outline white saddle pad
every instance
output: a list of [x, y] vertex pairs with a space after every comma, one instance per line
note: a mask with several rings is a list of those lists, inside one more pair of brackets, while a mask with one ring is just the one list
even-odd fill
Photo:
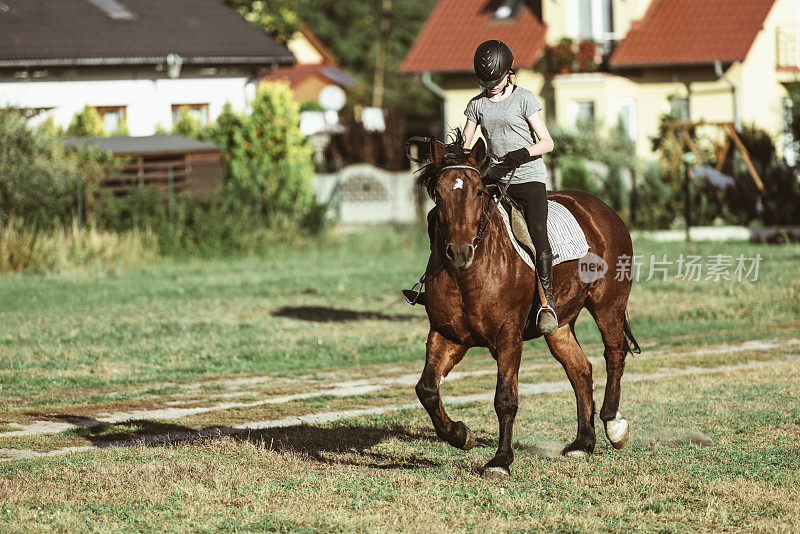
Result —
[[[587, 242], [583, 231], [570, 211], [564, 206], [557, 202], [548, 200], [547, 232], [554, 258], [553, 265], [572, 260], [578, 259], [586, 255], [590, 247]], [[535, 269], [530, 255], [517, 241], [513, 234], [508, 214], [501, 204], [497, 210], [501, 216], [511, 241], [519, 255], [531, 268]]]

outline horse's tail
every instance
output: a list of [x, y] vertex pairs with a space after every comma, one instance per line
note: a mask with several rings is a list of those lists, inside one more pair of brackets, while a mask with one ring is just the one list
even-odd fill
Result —
[[626, 353], [629, 352], [632, 354], [641, 354], [641, 349], [634, 337], [629, 323], [627, 317], [627, 313], [625, 313], [624, 321], [623, 323], [624, 333], [626, 340]]

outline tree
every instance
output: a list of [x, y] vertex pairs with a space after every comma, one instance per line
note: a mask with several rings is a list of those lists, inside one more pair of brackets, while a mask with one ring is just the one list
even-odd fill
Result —
[[663, 180], [660, 167], [657, 163], [651, 163], [645, 167], [643, 179], [639, 189], [640, 208], [637, 212], [637, 219], [634, 223], [645, 228], [652, 229], [668, 228], [677, 213], [673, 201], [670, 188]]
[[213, 136], [211, 128], [204, 126], [201, 122], [191, 111], [188, 107], [180, 107], [179, 112], [178, 119], [173, 126], [171, 133], [195, 139], [207, 140]]
[[0, 143], [4, 147], [0, 154], [0, 220], [4, 220], [11, 214], [23, 219], [26, 224], [47, 228], [62, 224], [68, 224], [76, 214], [77, 206], [78, 181], [80, 180], [86, 211], [90, 213], [99, 197], [99, 182], [110, 159], [109, 154], [89, 146], [74, 149], [68, 148], [47, 128], [31, 129], [19, 113], [7, 110], [0, 110]]
[[561, 163], [561, 188], [569, 190], [580, 190], [596, 194], [596, 189], [592, 181], [590, 172], [586, 164], [586, 160], [581, 157], [565, 157]]
[[281, 43], [285, 43], [290, 40], [299, 27], [299, 20], [292, 4], [297, 2], [268, 0], [225, 0], [227, 4], [231, 5], [247, 20], [255, 24], [274, 37]]
[[87, 105], [82, 111], [74, 116], [67, 129], [66, 135], [70, 137], [101, 137], [105, 135], [105, 131], [101, 116], [95, 108]]
[[[336, 0], [288, 0], [284, 1], [242, 0], [226, 0], [228, 4], [282, 42], [287, 42], [302, 22], [308, 25], [341, 63], [361, 83], [350, 89], [352, 104], [372, 105], [373, 83], [380, 37], [380, 22], [382, 14], [382, 1], [344, 2]], [[438, 114], [440, 102], [438, 98], [422, 86], [417, 77], [399, 73], [400, 65], [438, 0], [392, 0], [386, 47], [384, 90], [384, 107], [414, 114]]]
[[291, 217], [301, 216], [312, 203], [311, 175], [313, 171], [312, 158], [313, 149], [299, 128], [299, 109], [287, 84], [283, 82], [267, 82], [261, 84], [252, 106], [252, 114], [245, 116], [236, 115], [228, 108], [217, 121], [215, 139], [224, 147], [226, 172], [226, 188], [241, 199], [253, 199], [268, 217], [283, 215]]

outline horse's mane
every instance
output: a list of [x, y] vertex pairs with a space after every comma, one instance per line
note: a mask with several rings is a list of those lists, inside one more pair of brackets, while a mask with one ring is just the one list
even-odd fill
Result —
[[418, 170], [419, 176], [417, 180], [418, 185], [425, 187], [429, 196], [433, 199], [433, 193], [438, 181], [439, 172], [440, 168], [450, 165], [457, 165], [466, 163], [469, 156], [469, 151], [463, 148], [464, 143], [463, 132], [458, 127], [450, 132], [450, 137], [452, 141], [444, 145], [445, 153], [439, 166], [436, 163], [431, 152], [431, 160], [425, 165]]

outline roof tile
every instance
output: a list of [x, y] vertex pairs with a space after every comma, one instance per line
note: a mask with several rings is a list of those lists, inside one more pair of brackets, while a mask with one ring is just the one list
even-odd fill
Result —
[[401, 65], [401, 72], [444, 71], [472, 71], [474, 51], [481, 42], [491, 39], [500, 39], [510, 46], [515, 56], [514, 66], [530, 67], [537, 61], [543, 48], [547, 26], [540, 21], [533, 12], [524, 5], [513, 19], [502, 21], [494, 19], [494, 12], [487, 7], [493, 3], [486, 0], [440, 0], [437, 4]]
[[653, 0], [642, 20], [632, 25], [628, 34], [616, 49], [610, 60], [611, 67], [651, 66], [702, 63], [744, 60], [756, 36], [760, 30], [775, 0], [664, 0]]
[[119, 0], [136, 17], [131, 20], [114, 20], [87, 0], [1, 0], [5, 7], [0, 13], [0, 64], [80, 64], [88, 61], [113, 63], [117, 60], [133, 62], [140, 58], [150, 61], [174, 53], [180, 55], [187, 63], [204, 62], [214, 63], [225, 58], [225, 63], [291, 64], [295, 62], [293, 55], [282, 45], [218, 0]]

